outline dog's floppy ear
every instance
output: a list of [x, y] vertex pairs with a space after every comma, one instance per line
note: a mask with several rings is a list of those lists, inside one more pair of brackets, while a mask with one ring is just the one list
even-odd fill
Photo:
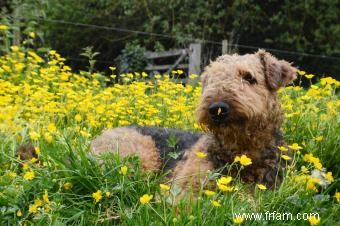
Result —
[[268, 86], [272, 91], [276, 91], [277, 90], [281, 87], [283, 87], [287, 85], [296, 78], [296, 74], [297, 70], [295, 67], [291, 66], [291, 64], [286, 61], [282, 60], [279, 60], [273, 56], [269, 53], [263, 50], [259, 50], [257, 53], [263, 66], [266, 80]]

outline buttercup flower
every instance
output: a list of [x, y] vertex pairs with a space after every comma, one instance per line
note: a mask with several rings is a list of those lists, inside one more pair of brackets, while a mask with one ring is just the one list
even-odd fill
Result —
[[245, 155], [241, 155], [241, 157], [237, 156], [235, 157], [234, 162], [240, 162], [240, 164], [244, 166], [248, 166], [248, 165], [252, 164], [252, 162], [250, 158], [249, 158]]
[[244, 218], [240, 216], [235, 217], [233, 218], [233, 222], [236, 224], [242, 224], [244, 222]]
[[20, 217], [22, 216], [22, 213], [20, 209], [19, 209], [16, 214], [19, 218]]
[[307, 218], [309, 219], [308, 220], [311, 226], [318, 225], [320, 222], [320, 218], [319, 217], [311, 216]]
[[28, 171], [24, 174], [23, 178], [26, 180], [33, 180], [35, 177], [35, 173], [32, 171]]
[[210, 196], [217, 194], [216, 193], [216, 192], [208, 190], [205, 190], [204, 193], [205, 195]]
[[287, 148], [283, 146], [278, 146], [278, 149], [281, 151], [288, 151], [288, 148]]
[[340, 192], [336, 192], [335, 195], [336, 200], [339, 202], [340, 202]]
[[316, 142], [317, 141], [321, 141], [325, 138], [323, 136], [319, 136], [314, 138]]
[[199, 151], [195, 152], [196, 156], [201, 159], [205, 158], [207, 155], [207, 153]]
[[73, 184], [69, 182], [66, 182], [63, 186], [65, 190], [69, 190], [70, 189], [73, 187]]
[[297, 151], [303, 149], [303, 148], [296, 143], [291, 144], [293, 145], [289, 145], [289, 146], [293, 151]]
[[103, 191], [99, 190], [98, 191], [92, 194], [92, 196], [95, 201], [95, 203], [98, 203], [102, 198], [102, 192]]
[[217, 184], [218, 183], [226, 185], [228, 184], [232, 181], [232, 177], [230, 176], [228, 176], [226, 177], [223, 176], [217, 180]]
[[119, 171], [120, 174], [125, 175], [126, 175], [128, 171], [128, 167], [124, 165], [124, 166], [121, 167]]
[[141, 205], [142, 203], [143, 205], [149, 203], [153, 197], [153, 195], [145, 194], [141, 197], [140, 198]]
[[221, 205], [219, 201], [214, 201], [216, 200], [212, 201], [211, 200], [211, 204], [215, 207], [220, 207]]
[[256, 184], [257, 187], [261, 190], [266, 190], [267, 188], [265, 185], [261, 184]]
[[281, 158], [287, 161], [290, 160], [292, 160], [290, 159], [292, 158], [287, 155], [281, 155]]
[[160, 184], [160, 189], [164, 191], [169, 191], [170, 190], [170, 186], [165, 184]]

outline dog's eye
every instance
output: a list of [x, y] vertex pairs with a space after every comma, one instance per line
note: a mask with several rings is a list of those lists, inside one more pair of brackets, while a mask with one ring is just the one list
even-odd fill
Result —
[[255, 78], [250, 74], [252, 73], [246, 72], [244, 76], [243, 75], [243, 80], [244, 80], [250, 83], [251, 84], [256, 84], [257, 82]]

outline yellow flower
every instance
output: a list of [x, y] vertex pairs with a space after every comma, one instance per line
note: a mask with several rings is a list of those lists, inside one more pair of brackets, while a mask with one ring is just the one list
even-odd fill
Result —
[[142, 203], [143, 205], [149, 203], [150, 201], [153, 197], [153, 195], [145, 194], [141, 197], [140, 198], [141, 205]]
[[22, 213], [20, 209], [19, 209], [16, 214], [19, 218], [20, 217], [22, 216]]
[[201, 159], [205, 158], [207, 155], [207, 153], [199, 151], [195, 152], [196, 156]]
[[40, 136], [37, 132], [33, 131], [30, 131], [29, 134], [30, 138], [34, 141], [37, 141], [40, 137]]
[[235, 157], [234, 162], [240, 162], [240, 164], [244, 166], [248, 166], [248, 165], [252, 164], [252, 162], [250, 158], [249, 158], [245, 155], [241, 155], [241, 157], [237, 156]]
[[13, 179], [14, 178], [18, 175], [14, 172], [8, 172], [8, 176]]
[[302, 76], [306, 74], [306, 72], [301, 70], [298, 70], [297, 73]]
[[39, 147], [35, 147], [36, 154], [39, 155], [40, 155], [41, 151]]
[[94, 198], [95, 203], [98, 203], [102, 198], [102, 191], [100, 190], [96, 191], [98, 192], [92, 193], [93, 200]]
[[320, 162], [319, 158], [313, 156], [313, 154], [309, 153], [311, 154], [305, 154], [303, 158], [304, 161], [308, 162], [313, 163], [315, 168], [321, 170], [322, 168], [322, 164]]
[[205, 190], [204, 193], [205, 195], [210, 196], [217, 194], [216, 193], [216, 192], [209, 190]]
[[29, 32], [29, 36], [34, 39], [36, 36], [35, 32]]
[[326, 175], [327, 181], [330, 183], [334, 182], [334, 179], [332, 175], [332, 172], [327, 172]]
[[325, 138], [323, 136], [319, 136], [314, 138], [316, 142], [317, 141], [321, 141]]
[[267, 188], [265, 185], [261, 184], [256, 184], [259, 189], [262, 190], [266, 190]]
[[232, 186], [224, 185], [226, 184], [217, 183], [218, 188], [222, 191], [225, 192], [230, 192], [234, 190], [234, 187]]
[[39, 160], [37, 158], [33, 157], [34, 158], [30, 159], [31, 164], [32, 163], [35, 163]]
[[70, 189], [73, 187], [73, 184], [69, 182], [66, 182], [63, 186], [65, 190], [69, 190]]
[[221, 205], [219, 200], [217, 201], [213, 200], [215, 201], [211, 201], [211, 204], [215, 207], [220, 207]]
[[48, 132], [46, 132], [42, 135], [44, 135], [44, 139], [49, 143], [52, 143], [53, 139], [52, 135]]
[[107, 191], [105, 194], [107, 198], [110, 197], [111, 194], [112, 193]]
[[311, 79], [315, 76], [312, 74], [305, 74], [305, 76], [307, 79]]
[[307, 182], [306, 185], [306, 190], [318, 191], [317, 187], [314, 185], [316, 184], [320, 182], [320, 181], [319, 179], [310, 177]]
[[165, 184], [161, 184], [159, 185], [161, 190], [168, 191], [170, 190], [170, 186], [169, 186]]
[[128, 171], [128, 167], [124, 165], [124, 166], [121, 167], [119, 171], [120, 174], [125, 175], [126, 175]]
[[28, 163], [24, 163], [22, 166], [23, 170], [25, 171], [29, 169], [29, 167]]
[[288, 148], [287, 148], [283, 146], [278, 146], [278, 149], [281, 151], [288, 151]]
[[233, 218], [233, 222], [236, 224], [242, 224], [244, 222], [244, 218], [240, 216], [235, 217]]
[[291, 144], [293, 145], [289, 145], [289, 146], [292, 150], [297, 151], [303, 149], [303, 148], [296, 143]]
[[34, 205], [30, 205], [29, 208], [29, 212], [30, 214], [34, 214], [37, 213], [38, 207], [39, 206], [37, 206], [33, 204]]
[[290, 159], [292, 158], [287, 155], [281, 155], [281, 158], [287, 161], [290, 160], [292, 160]]
[[335, 195], [335, 199], [336, 197], [337, 202], [340, 202], [340, 192], [336, 192]]
[[301, 167], [301, 172], [304, 174], [308, 174], [309, 172], [309, 170], [304, 166]]
[[25, 180], [33, 180], [35, 177], [35, 173], [33, 171], [29, 171], [25, 173], [23, 177], [24, 177]]
[[320, 223], [320, 217], [310, 216], [309, 215], [308, 220], [309, 222], [311, 226], [312, 226], [316, 225]]
[[194, 79], [198, 77], [198, 75], [196, 74], [193, 74], [189, 75], [190, 80], [191, 79]]
[[78, 113], [75, 117], [75, 121], [78, 122], [80, 122], [82, 119], [81, 115], [79, 114]]
[[319, 162], [315, 162], [314, 165], [316, 169], [321, 170], [323, 167], [321, 163]]
[[226, 177], [223, 176], [217, 180], [217, 184], [218, 183], [225, 185], [229, 184], [232, 180], [232, 178], [233, 177], [229, 176]]
[[50, 202], [49, 199], [47, 190], [45, 190], [43, 196], [42, 196], [45, 203], [49, 203]]
[[100, 114], [104, 113], [105, 111], [105, 107], [101, 105], [96, 107], [96, 112]]
[[19, 51], [19, 47], [17, 46], [12, 46], [10, 47], [13, 52], [18, 52]]
[[9, 27], [5, 25], [0, 25], [0, 31], [3, 31], [8, 30]]
[[50, 133], [54, 133], [56, 131], [56, 127], [54, 123], [50, 123], [49, 125], [48, 123], [47, 129]]
[[42, 205], [43, 202], [42, 201], [40, 198], [37, 198], [36, 200], [35, 198], [34, 205], [38, 206], [38, 207]]

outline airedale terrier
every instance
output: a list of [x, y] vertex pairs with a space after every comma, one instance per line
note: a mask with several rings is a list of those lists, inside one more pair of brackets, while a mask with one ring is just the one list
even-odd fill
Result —
[[[235, 157], [244, 154], [252, 160], [252, 164], [244, 168], [241, 172], [241, 177], [244, 181], [260, 183], [271, 186], [280, 181], [281, 174], [287, 162], [281, 158], [278, 146], [286, 146], [280, 128], [283, 121], [283, 115], [277, 95], [277, 90], [286, 85], [296, 78], [296, 69], [289, 63], [283, 60], [279, 60], [263, 49], [253, 54], [239, 55], [223, 55], [206, 67], [201, 77], [203, 91], [196, 112], [197, 120], [205, 129], [205, 133], [192, 133], [179, 130], [135, 125], [107, 130], [92, 141], [90, 150], [95, 153], [100, 153], [104, 151], [114, 151], [123, 156], [135, 154], [140, 157], [143, 169], [157, 171], [163, 168], [167, 170], [171, 169], [170, 174], [176, 183], [184, 187], [190, 184], [194, 186], [199, 185], [201, 180], [205, 178], [208, 172], [233, 162]], [[171, 137], [177, 137], [176, 149], [180, 155], [178, 159], [172, 159], [167, 155], [175, 149], [169, 146], [167, 140]], [[206, 158], [200, 159], [195, 155], [198, 150], [207, 154]]]

